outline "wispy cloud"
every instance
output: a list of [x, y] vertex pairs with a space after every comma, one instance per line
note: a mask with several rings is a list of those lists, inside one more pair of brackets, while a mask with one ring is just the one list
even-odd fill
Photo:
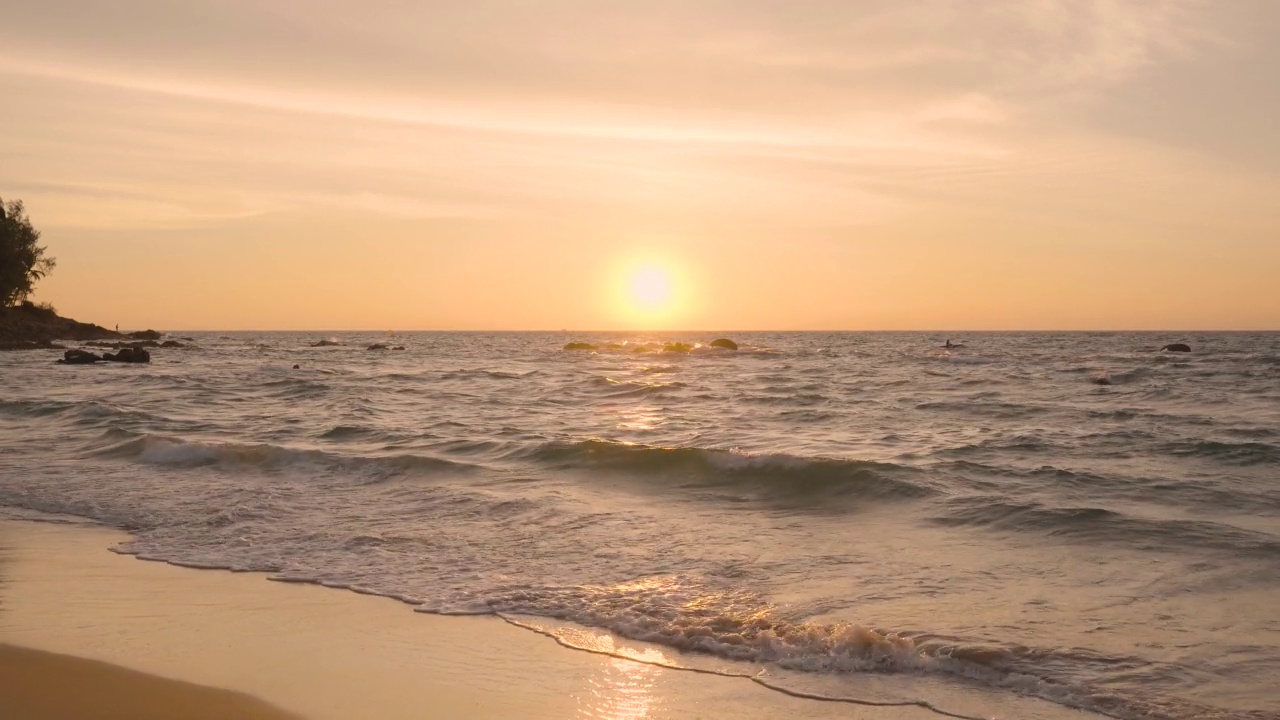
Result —
[[[1260, 154], [1236, 152], [1231, 164], [1155, 128], [1148, 115], [1122, 135], [1098, 118], [1137, 89], [1160, 93], [1147, 79], [1187, 68], [1210, 68], [1267, 0], [913, 0], [683, 0], [402, 2], [398, 0], [118, 0], [46, 0], [8, 7], [0, 34], [0, 93], [15, 99], [0, 115], [0, 191], [23, 193], [56, 227], [104, 231], [213, 229], [288, 244], [287, 221], [324, 233], [328, 218], [384, 223], [407, 242], [440, 237], [440, 219], [468, 223], [509, 245], [527, 237], [574, 258], [596, 243], [644, 232], [716, 244], [746, 237], [810, 243], [793, 263], [844, 244], [917, 247], [913, 261], [884, 249], [881, 264], [920, 262], [941, 252], [920, 238], [964, 237], [971, 253], [947, 261], [981, 263], [1035, 238], [1069, 236], [1137, 242], [1144, 232], [1218, 224], [1254, 234], [1275, 220], [1263, 199], [1278, 186]], [[1180, 86], [1160, 124], [1195, 121], [1203, 136], [1224, 135], [1230, 120]], [[1275, 99], [1274, 81], [1261, 72], [1230, 78]], [[1254, 42], [1257, 65], [1280, 60], [1272, 47]]]

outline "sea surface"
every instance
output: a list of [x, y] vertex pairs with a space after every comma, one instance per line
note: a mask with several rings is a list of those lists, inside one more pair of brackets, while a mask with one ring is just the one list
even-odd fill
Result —
[[[311, 347], [329, 333], [172, 333], [195, 347], [154, 350], [151, 365], [57, 366], [54, 351], [0, 353], [0, 516], [51, 520], [72, 515], [128, 530], [134, 539], [118, 550], [190, 566], [242, 570], [398, 598], [427, 613], [494, 613], [572, 644], [594, 632], [645, 643], [650, 661], [751, 677], [782, 689], [825, 696], [929, 701], [929, 688], [958, 686], [1039, 698], [1126, 719], [1280, 718], [1280, 333], [965, 334], [963, 348], [944, 350], [942, 334], [739, 333], [740, 350], [660, 351], [665, 342], [709, 343], [717, 334], [337, 333], [332, 346]], [[598, 352], [562, 350], [570, 340], [597, 344]], [[1188, 342], [1192, 353], [1160, 352], [1169, 342]], [[371, 342], [404, 346], [405, 350], [366, 350]]]

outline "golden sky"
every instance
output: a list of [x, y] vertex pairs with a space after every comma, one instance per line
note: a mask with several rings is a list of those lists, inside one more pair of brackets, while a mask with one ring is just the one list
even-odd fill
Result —
[[1280, 2], [1267, 0], [479, 0], [460, 2], [390, 0], [45, 0], [9, 5], [0, 29], [0, 197], [23, 199], [59, 266], [35, 294], [73, 317], [109, 325], [179, 329], [1009, 329], [1280, 328]]

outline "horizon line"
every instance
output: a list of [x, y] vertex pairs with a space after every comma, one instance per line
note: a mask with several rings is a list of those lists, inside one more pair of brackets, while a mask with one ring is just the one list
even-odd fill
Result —
[[[701, 333], [709, 334], [792, 333], [922, 333], [945, 334], [1055, 333], [1059, 334], [1076, 333], [1280, 333], [1280, 328], [1086, 328], [1064, 329], [925, 329], [899, 328], [863, 329], [747, 329], [724, 330], [694, 329], [641, 330], [625, 329], [514, 329], [455, 328], [451, 329], [434, 328], [420, 329], [318, 328], [179, 329], [159, 331], [166, 334], [227, 332], [232, 333], [262, 333], [266, 332], [299, 333], [433, 333], [579, 334], [604, 333], [659, 334], [668, 333], [684, 334]], [[119, 331], [126, 334], [143, 330]]]

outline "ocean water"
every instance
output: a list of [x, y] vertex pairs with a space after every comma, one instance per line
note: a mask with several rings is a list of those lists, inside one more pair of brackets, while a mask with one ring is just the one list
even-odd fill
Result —
[[[659, 662], [743, 675], [792, 691], [895, 702], [950, 684], [1030, 696], [1119, 718], [1280, 718], [1280, 334], [967, 334], [964, 349], [943, 350], [939, 334], [737, 334], [740, 351], [636, 352], [672, 341], [707, 343], [716, 335], [406, 333], [336, 334], [337, 346], [310, 347], [324, 335], [295, 333], [179, 333], [196, 347], [154, 351], [150, 366], [55, 366], [53, 352], [0, 353], [0, 515], [41, 519], [74, 515], [125, 529], [135, 538], [118, 550], [191, 566], [242, 570], [396, 597], [427, 613], [495, 613], [573, 644], [585, 628], [650, 644]], [[562, 350], [570, 339], [622, 347], [598, 352]], [[1175, 340], [1192, 344], [1189, 355], [1157, 351]], [[406, 346], [404, 351], [366, 351], [373, 341]]]

